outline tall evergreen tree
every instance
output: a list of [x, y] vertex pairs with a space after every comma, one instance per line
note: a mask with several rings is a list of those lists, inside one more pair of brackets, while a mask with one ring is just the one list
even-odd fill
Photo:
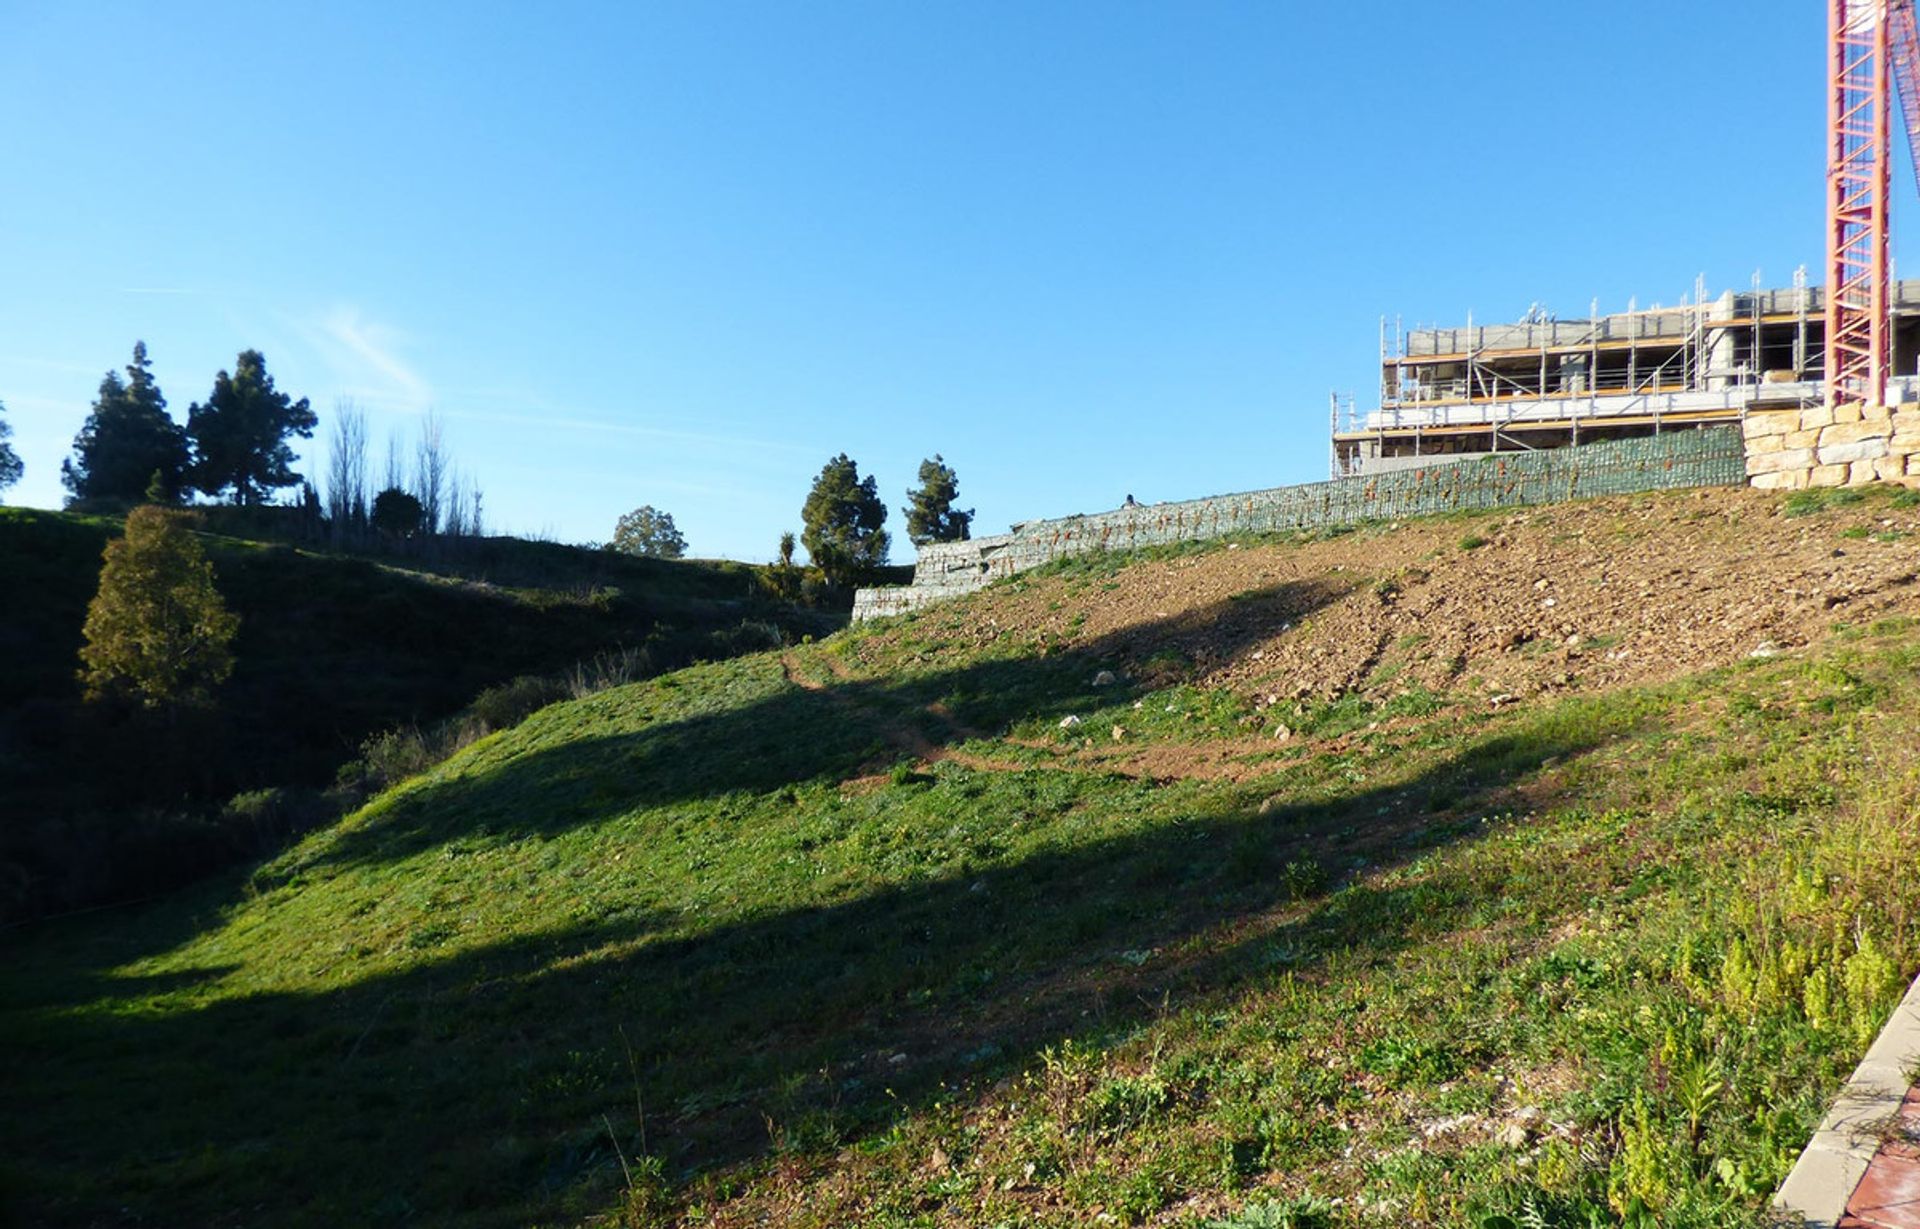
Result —
[[128, 514], [125, 534], [106, 545], [99, 587], [85, 618], [81, 677], [89, 700], [124, 694], [148, 708], [207, 702], [213, 689], [232, 672], [231, 645], [238, 623], [214, 587], [212, 570], [198, 544], [172, 513], [145, 505]]
[[860, 478], [856, 464], [843, 453], [829, 461], [816, 479], [804, 505], [802, 541], [814, 563], [835, 586], [859, 582], [886, 561], [890, 539], [883, 527], [888, 510], [879, 497], [875, 477]]
[[74, 444], [74, 455], [62, 463], [62, 480], [74, 500], [111, 499], [142, 500], [156, 470], [170, 489], [179, 489], [190, 459], [185, 431], [166, 413], [166, 401], [154, 379], [144, 342], [136, 342], [125, 380], [110, 370], [102, 380], [96, 401]]
[[311, 438], [318, 421], [306, 398], [295, 401], [276, 389], [259, 350], [246, 350], [238, 356], [233, 373], [219, 372], [207, 402], [190, 406], [187, 430], [194, 444], [193, 485], [212, 497], [231, 491], [232, 503], [247, 505], [265, 503], [277, 489], [298, 485], [303, 478], [291, 469], [294, 455], [287, 441], [289, 437]]
[[957, 497], [956, 473], [937, 453], [932, 459], [923, 460], [918, 471], [919, 488], [907, 491], [908, 503], [904, 509], [909, 539], [918, 547], [934, 542], [964, 541], [969, 538], [973, 510], [957, 510], [953, 505]]
[[[23, 472], [23, 464], [12, 446], [7, 442], [12, 433], [11, 425], [5, 421], [4, 417], [0, 417], [0, 492], [18, 482]], [[0, 415], [4, 415], [4, 405], [0, 405]]]

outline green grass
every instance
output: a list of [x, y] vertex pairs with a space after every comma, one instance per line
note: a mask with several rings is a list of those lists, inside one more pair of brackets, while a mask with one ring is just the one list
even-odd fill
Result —
[[1813, 488], [1792, 492], [1782, 503], [1783, 514], [1790, 517], [1803, 516], [1830, 509], [1848, 507], [1866, 502], [1870, 498], [1864, 489], [1856, 487], [1831, 487], [1827, 488]]
[[[141, 914], [50, 929], [9, 954], [0, 1037], [29, 1061], [9, 1073], [3, 1179], [34, 1221], [82, 1223], [122, 1207], [159, 1222], [214, 1222], [245, 1208], [279, 1225], [415, 1218], [464, 1225], [742, 1217], [780, 1196], [793, 1224], [1085, 1223], [1098, 1207], [1122, 1223], [1258, 1223], [1269, 1206], [1356, 1224], [1360, 1206], [1403, 1223], [1467, 1224], [1492, 1214], [1685, 1225], [1755, 1225], [1766, 1196], [1917, 962], [1904, 818], [1914, 802], [1915, 758], [1899, 731], [1920, 705], [1920, 642], [1903, 623], [1816, 657], [1754, 663], [1683, 684], [1482, 718], [1443, 713], [1358, 749], [1312, 750], [1248, 782], [1134, 779], [996, 734], [1049, 731], [1067, 711], [1135, 721], [1140, 739], [1200, 744], [1246, 732], [1220, 697], [1184, 687], [1118, 695], [1089, 687], [1090, 661], [1009, 650], [799, 689], [772, 655], [705, 666], [539, 712], [259, 870]], [[798, 651], [793, 665], [820, 681], [874, 650], [884, 631]], [[912, 765], [901, 732], [1010, 763]], [[1500, 1147], [1492, 1130], [1526, 1105], [1545, 1115], [1527, 1150]]]
[[[485, 691], [524, 675], [556, 675], [612, 650], [630, 650], [643, 675], [830, 628], [838, 621], [769, 601], [745, 565], [640, 560], [552, 544], [493, 539], [461, 544], [436, 556], [364, 558], [215, 533], [200, 534], [223, 597], [240, 617], [235, 673], [217, 695], [217, 707], [160, 731], [82, 707], [75, 673], [86, 608], [97, 584], [103, 546], [120, 528], [116, 519], [0, 507], [0, 574], [7, 576], [8, 604], [0, 636], [0, 790], [22, 819], [0, 830], [0, 918], [96, 904], [146, 891], [145, 855], [123, 840], [132, 815], [205, 811], [246, 790], [325, 787], [368, 739], [395, 728], [430, 725], [464, 709]], [[197, 514], [216, 527], [241, 528], [267, 510], [209, 509]]]
[[[1761, 1225], [1766, 1200], [1920, 960], [1910, 821], [1920, 803], [1920, 624], [1889, 617], [1808, 650], [1654, 687], [1486, 711], [1437, 694], [1254, 707], [1181, 678], [1182, 662], [1095, 688], [1108, 657], [999, 638], [980, 646], [943, 612], [856, 628], [815, 645], [707, 664], [538, 711], [263, 866], [136, 912], [74, 920], [16, 935], [0, 973], [0, 1039], [12, 1054], [0, 1127], [0, 1186], [25, 1223], [258, 1223], [975, 1225]], [[1151, 766], [1225, 751], [1240, 771], [1210, 775]]]

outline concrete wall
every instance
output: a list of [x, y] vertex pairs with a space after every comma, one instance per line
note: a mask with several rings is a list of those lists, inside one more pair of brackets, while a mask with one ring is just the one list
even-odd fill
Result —
[[1582, 497], [1667, 488], [1740, 484], [1746, 480], [1746, 459], [1739, 428], [1727, 426], [1533, 452], [1502, 453], [1471, 461], [1437, 457], [1434, 465], [1303, 485], [1024, 523], [1007, 535], [922, 548], [911, 587], [861, 590], [856, 595], [854, 619], [899, 613], [982, 587], [989, 582], [1073, 554], [1099, 550], [1119, 550], [1232, 535], [1268, 533], [1398, 519], [1441, 512], [1547, 503]]
[[1857, 485], [1877, 481], [1896, 481], [1920, 486], [1920, 405], [1910, 403], [1895, 407], [1848, 405], [1829, 408], [1824, 405], [1750, 413], [1743, 424], [1749, 478], [1753, 486], [1768, 489], [1798, 489], [1813, 486]]

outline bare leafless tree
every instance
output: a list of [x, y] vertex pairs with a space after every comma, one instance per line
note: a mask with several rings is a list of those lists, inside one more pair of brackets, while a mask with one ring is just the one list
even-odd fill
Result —
[[390, 431], [386, 452], [382, 490], [398, 489], [404, 492], [408, 490], [405, 463], [405, 445], [399, 430]]
[[336, 541], [362, 529], [366, 525], [371, 496], [368, 490], [368, 441], [365, 415], [350, 398], [336, 400], [327, 474], [326, 507]]
[[446, 509], [442, 524], [442, 532], [445, 536], [458, 538], [469, 535], [469, 514], [467, 498], [467, 482], [464, 474], [456, 470], [451, 477], [448, 490]]
[[449, 463], [442, 426], [435, 412], [429, 409], [422, 419], [415, 457], [413, 493], [423, 506], [426, 531], [429, 535], [439, 533], [447, 510]]

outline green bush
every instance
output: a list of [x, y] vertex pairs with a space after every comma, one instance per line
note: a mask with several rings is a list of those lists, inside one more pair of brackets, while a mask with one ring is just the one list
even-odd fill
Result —
[[536, 711], [560, 700], [569, 698], [570, 688], [558, 679], [534, 676], [520, 676], [508, 682], [482, 691], [470, 706], [471, 715], [490, 731], [512, 728]]

